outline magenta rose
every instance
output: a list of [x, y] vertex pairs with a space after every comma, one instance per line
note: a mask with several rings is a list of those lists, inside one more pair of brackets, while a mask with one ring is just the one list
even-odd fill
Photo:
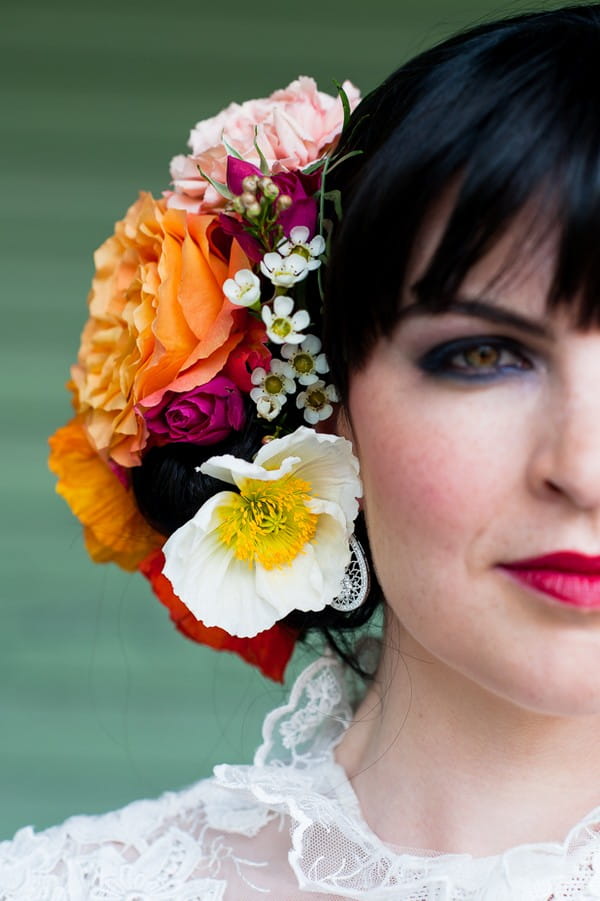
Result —
[[205, 384], [185, 393], [166, 392], [160, 404], [144, 412], [146, 424], [151, 437], [159, 444], [185, 442], [206, 445], [217, 443], [225, 439], [231, 431], [241, 429], [245, 420], [244, 404], [242, 395], [235, 383], [225, 376], [219, 375]]

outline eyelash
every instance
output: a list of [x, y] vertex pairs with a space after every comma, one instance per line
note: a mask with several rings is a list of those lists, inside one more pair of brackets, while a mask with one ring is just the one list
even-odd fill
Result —
[[[489, 381], [519, 372], [528, 371], [534, 367], [532, 361], [517, 341], [509, 338], [494, 336], [470, 336], [441, 344], [426, 352], [419, 360], [419, 367], [425, 372], [434, 376], [461, 379], [468, 381]], [[497, 353], [498, 361], [487, 366], [475, 366], [465, 362], [467, 353], [484, 349], [491, 349]], [[508, 354], [512, 358], [512, 362], [503, 364], [502, 359]], [[464, 364], [457, 366], [453, 361], [462, 356]]]

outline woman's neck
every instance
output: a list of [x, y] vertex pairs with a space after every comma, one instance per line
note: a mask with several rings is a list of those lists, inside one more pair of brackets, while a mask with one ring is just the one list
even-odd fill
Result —
[[487, 856], [518, 844], [562, 840], [571, 827], [600, 802], [600, 716], [567, 718], [544, 715], [526, 710], [490, 693], [416, 647], [387, 643], [376, 681], [369, 690], [335, 755], [346, 771], [360, 800], [365, 819], [382, 840], [397, 846]]

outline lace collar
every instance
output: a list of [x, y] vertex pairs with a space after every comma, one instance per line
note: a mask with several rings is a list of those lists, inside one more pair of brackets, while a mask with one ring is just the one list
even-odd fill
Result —
[[345, 668], [332, 656], [326, 655], [305, 669], [294, 684], [288, 703], [269, 713], [263, 727], [263, 741], [251, 766], [221, 765], [214, 770], [218, 784], [240, 793], [239, 801], [246, 810], [250, 799], [262, 824], [276, 813], [288, 814], [292, 823], [289, 860], [302, 890], [371, 901], [487, 899], [491, 901], [575, 898], [600, 899], [600, 808], [596, 809], [570, 832], [564, 843], [540, 843], [519, 846], [497, 856], [478, 858], [465, 854], [434, 854], [426, 852], [402, 852], [383, 843], [364, 821], [357, 798], [343, 769], [335, 761], [333, 753], [353, 715]]

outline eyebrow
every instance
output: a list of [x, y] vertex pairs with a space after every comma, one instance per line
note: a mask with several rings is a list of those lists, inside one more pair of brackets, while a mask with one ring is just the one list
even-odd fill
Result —
[[[507, 325], [538, 337], [550, 338], [552, 334], [548, 326], [539, 321], [531, 319], [518, 313], [483, 299], [476, 299], [455, 298], [442, 308], [441, 313], [454, 312], [500, 324]], [[402, 309], [400, 317], [418, 315], [431, 315], [431, 311], [426, 304], [420, 301], [416, 302]]]

